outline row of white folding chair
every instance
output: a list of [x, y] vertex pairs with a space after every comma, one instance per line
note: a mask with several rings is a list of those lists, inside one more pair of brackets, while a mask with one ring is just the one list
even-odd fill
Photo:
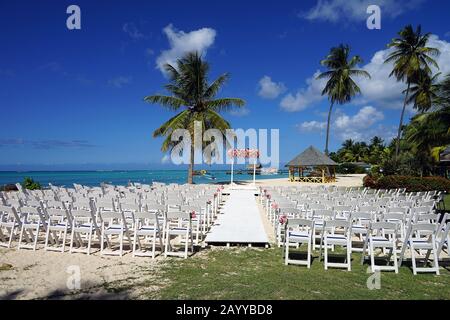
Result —
[[[322, 256], [322, 244], [324, 248], [324, 266], [326, 271], [330, 267], [343, 267], [350, 271], [351, 267], [351, 224], [346, 221], [340, 220], [329, 220], [324, 222], [321, 228], [321, 234], [322, 234], [320, 246], [319, 261]], [[302, 264], [310, 268], [312, 252], [315, 242], [315, 238], [314, 236], [319, 226], [318, 222], [310, 219], [288, 219], [285, 230], [286, 235], [284, 245], [285, 245], [284, 256], [285, 264]], [[342, 246], [346, 248], [346, 259], [345, 263], [330, 262], [328, 258], [328, 249], [337, 245]], [[290, 258], [290, 249], [293, 245], [298, 248], [302, 244], [307, 244], [307, 257], [306, 261]], [[340, 229], [340, 233], [336, 233], [336, 229]]]

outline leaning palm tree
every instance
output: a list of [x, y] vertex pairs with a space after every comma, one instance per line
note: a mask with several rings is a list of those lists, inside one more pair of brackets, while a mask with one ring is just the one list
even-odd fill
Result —
[[[438, 92], [440, 87], [439, 83], [436, 82], [441, 73], [438, 73], [432, 76], [423, 70], [420, 70], [416, 76], [412, 81], [410, 89], [409, 97], [407, 103], [409, 104], [413, 103], [415, 109], [422, 113], [428, 111], [435, 105], [439, 102]], [[406, 94], [406, 89], [403, 93]]]
[[[200, 122], [203, 130], [214, 128], [223, 132], [231, 126], [219, 113], [227, 110], [234, 106], [241, 107], [246, 103], [242, 99], [236, 98], [215, 98], [222, 85], [230, 78], [228, 73], [223, 74], [211, 83], [208, 82], [208, 78], [209, 64], [196, 52], [186, 54], [183, 58], [178, 60], [176, 66], [166, 64], [165, 69], [171, 82], [164, 87], [171, 95], [153, 95], [145, 97], [144, 100], [153, 104], [158, 104], [166, 108], [171, 111], [180, 111], [152, 133], [154, 137], [165, 137], [161, 149], [164, 153], [170, 150], [176, 145], [170, 138], [175, 129], [185, 129], [189, 131], [191, 137], [191, 141], [194, 141], [194, 122]], [[195, 152], [193, 143], [189, 145], [190, 151], [190, 161], [188, 173], [188, 183], [192, 184], [193, 180], [194, 156]]]
[[436, 61], [430, 56], [436, 56], [440, 53], [438, 49], [427, 46], [431, 33], [422, 34], [420, 25], [414, 30], [412, 26], [408, 25], [398, 33], [399, 37], [392, 40], [387, 46], [393, 50], [386, 59], [384, 63], [393, 63], [393, 69], [390, 76], [395, 76], [398, 81], [407, 82], [407, 87], [405, 95], [404, 103], [400, 119], [397, 136], [395, 158], [398, 158], [403, 121], [405, 111], [408, 101], [412, 81], [422, 69], [427, 75], [432, 73], [430, 65], [438, 68]]
[[362, 76], [370, 78], [368, 71], [356, 69], [357, 65], [363, 61], [359, 56], [355, 56], [350, 59], [349, 60], [350, 46], [341, 44], [340, 46], [332, 48], [327, 57], [320, 63], [324, 66], [328, 68], [328, 71], [320, 74], [316, 79], [328, 79], [328, 80], [322, 92], [322, 95], [327, 95], [330, 102], [330, 106], [328, 114], [327, 130], [326, 137], [325, 154], [329, 154], [329, 136], [331, 115], [334, 104], [344, 104], [350, 102], [353, 97], [361, 92], [359, 87], [352, 78], [352, 76]]

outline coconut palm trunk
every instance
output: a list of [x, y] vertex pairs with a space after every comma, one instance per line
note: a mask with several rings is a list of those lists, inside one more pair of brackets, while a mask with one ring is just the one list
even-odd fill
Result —
[[334, 102], [332, 102], [330, 106], [330, 107], [328, 115], [327, 127], [326, 138], [325, 153], [328, 157], [329, 153], [329, 136], [330, 126], [332, 110], [334, 105]]
[[397, 161], [399, 153], [400, 149], [400, 142], [403, 124], [404, 116], [408, 100], [409, 93], [410, 89], [410, 82], [408, 82], [407, 90], [406, 91], [405, 96], [404, 103], [400, 119], [400, 123], [399, 124], [397, 137], [396, 144], [396, 149], [395, 158]]
[[194, 144], [192, 142], [190, 149], [190, 162], [188, 170], [188, 184], [193, 184], [194, 163], [195, 153]]

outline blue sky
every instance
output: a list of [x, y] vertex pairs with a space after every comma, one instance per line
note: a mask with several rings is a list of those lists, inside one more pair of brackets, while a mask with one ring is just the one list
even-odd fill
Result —
[[[365, 140], [376, 134], [388, 139], [394, 134], [400, 113], [402, 85], [387, 77], [389, 66], [380, 62], [386, 54], [386, 45], [405, 24], [422, 24], [424, 30], [432, 33], [432, 44], [442, 51], [438, 60], [444, 73], [450, 73], [450, 25], [446, 24], [450, 3], [444, 0], [415, 0], [400, 4], [396, 1], [385, 0], [263, 1], [195, 1], [195, 5], [185, 1], [50, 1], [18, 1], [0, 3], [0, 40], [2, 44], [0, 59], [0, 169], [105, 168], [158, 168], [162, 166], [161, 140], [152, 138], [150, 133], [173, 114], [157, 106], [144, 103], [142, 97], [155, 93], [164, 93], [163, 86], [167, 81], [158, 66], [193, 48], [201, 50], [211, 65], [211, 79], [224, 72], [231, 72], [231, 79], [219, 95], [244, 98], [248, 104], [244, 111], [224, 115], [235, 128], [280, 128], [280, 161], [286, 162], [311, 144], [324, 150], [324, 124], [329, 103], [319, 95], [323, 84], [313, 79], [316, 72], [322, 70], [319, 63], [332, 46], [347, 42], [364, 61], [361, 66], [373, 75], [372, 81], [356, 79], [364, 93], [351, 104], [340, 106], [333, 112], [331, 150], [335, 150], [345, 138]], [[380, 4], [382, 11], [382, 30], [370, 30], [366, 28], [367, 4]], [[66, 7], [76, 3], [81, 9], [81, 30], [67, 30], [66, 25]]]

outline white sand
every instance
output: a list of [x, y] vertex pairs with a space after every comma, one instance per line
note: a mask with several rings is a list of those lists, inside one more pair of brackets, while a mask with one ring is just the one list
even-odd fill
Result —
[[[75, 298], [104, 299], [137, 298], [138, 293], [135, 288], [132, 292], [125, 292], [119, 295], [108, 292], [108, 288], [136, 283], [142, 280], [140, 276], [144, 274], [147, 280], [151, 278], [151, 272], [156, 270], [162, 258], [155, 259], [140, 257], [133, 258], [131, 254], [127, 254], [122, 257], [102, 256], [98, 253], [89, 256], [79, 253], [74, 254], [55, 252], [50, 252], [40, 249], [36, 251], [28, 250], [21, 250], [0, 248], [0, 299], [22, 299]], [[67, 288], [67, 283], [73, 273], [69, 273], [71, 269], [79, 267], [80, 272], [80, 290], [71, 290]], [[150, 284], [145, 290], [152, 289]], [[12, 269], [6, 270], [10, 264]]]
[[[287, 178], [267, 179], [256, 180], [256, 185], [267, 186], [294, 186], [298, 185], [307, 186], [330, 185], [345, 187], [363, 187], [363, 178], [367, 175], [363, 174], [350, 174], [348, 175], [337, 175], [337, 181], [333, 183], [325, 183], [327, 184], [319, 183], [313, 183], [291, 182]], [[252, 183], [252, 180], [246, 180], [245, 183]]]
[[[161, 284], [156, 282], [152, 283], [152, 279], [161, 279], [158, 269], [166, 259], [159, 257], [155, 259], [134, 257], [129, 253], [122, 257], [102, 256], [97, 252], [89, 256], [79, 253], [74, 254], [45, 251], [41, 248], [36, 251], [0, 248], [0, 299], [45, 299], [52, 298], [56, 299], [77, 298], [103, 299], [112, 298], [116, 299], [125, 298], [139, 298], [140, 288], [145, 287], [146, 292], [157, 292]], [[346, 175], [337, 177], [337, 182], [328, 185], [333, 185], [351, 187], [361, 187], [364, 175]], [[319, 185], [306, 183], [290, 182], [286, 179], [273, 179], [257, 180], [256, 185], [272, 186]], [[67, 283], [71, 276], [70, 271], [71, 266], [79, 266], [81, 290], [71, 290], [67, 287]], [[269, 236], [270, 242], [274, 241], [273, 228], [265, 218], [262, 208], [258, 203], [260, 213], [263, 217], [264, 227]], [[113, 292], [112, 289], [122, 286], [131, 286], [131, 288], [119, 294]], [[239, 183], [248, 184], [253, 181], [244, 181]], [[142, 285], [143, 279], [150, 282]]]

